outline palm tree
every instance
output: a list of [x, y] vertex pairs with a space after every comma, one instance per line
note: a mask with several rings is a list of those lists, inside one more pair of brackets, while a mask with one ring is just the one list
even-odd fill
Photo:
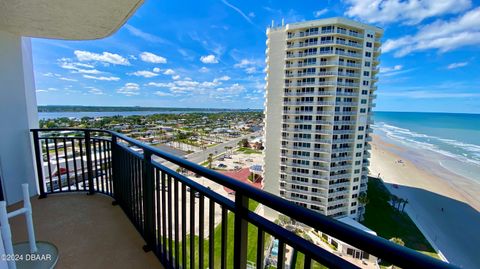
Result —
[[407, 198], [406, 200], [405, 200], [403, 200], [403, 204], [402, 211], [403, 213], [406, 205], [407, 204], [409, 203]]
[[400, 211], [400, 207], [403, 203], [405, 200], [402, 198], [398, 198], [398, 201], [396, 209], [399, 211]]
[[397, 202], [398, 204], [399, 198], [395, 195], [391, 195], [390, 200], [391, 198], [392, 205], [395, 209], [396, 207]]
[[213, 168], [212, 167], [213, 157], [213, 153], [210, 153], [208, 156], [207, 160], [209, 169]]

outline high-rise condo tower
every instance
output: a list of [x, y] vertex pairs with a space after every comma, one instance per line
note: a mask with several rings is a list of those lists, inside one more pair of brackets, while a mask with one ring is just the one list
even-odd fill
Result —
[[381, 43], [382, 29], [342, 18], [331, 18], [272, 27], [267, 30], [267, 61], [266, 88], [264, 174], [265, 184], [264, 189], [305, 207], [336, 218], [349, 216], [357, 220], [361, 218], [364, 211], [361, 197], [366, 191], [367, 187], [371, 128], [376, 86]]

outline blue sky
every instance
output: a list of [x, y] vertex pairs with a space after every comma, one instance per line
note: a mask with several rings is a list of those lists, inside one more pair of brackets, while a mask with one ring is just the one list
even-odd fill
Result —
[[264, 103], [265, 29], [274, 20], [277, 25], [283, 17], [286, 23], [330, 17], [341, 16], [380, 26], [385, 30], [381, 60], [381, 68], [376, 111], [432, 111], [480, 113], [480, 5], [478, 1], [464, 0], [409, 0], [277, 1], [259, 1], [219, 0], [195, 1], [188, 0], [166, 1], [148, 0], [117, 33], [105, 39], [92, 41], [68, 41], [33, 39], [33, 52], [38, 104], [71, 105], [240, 108], [262, 108]]

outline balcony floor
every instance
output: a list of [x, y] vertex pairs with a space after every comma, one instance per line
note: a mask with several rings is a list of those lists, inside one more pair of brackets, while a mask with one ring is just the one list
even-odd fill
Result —
[[[110, 197], [99, 194], [91, 196], [81, 193], [76, 194], [61, 194], [51, 195], [44, 199], [32, 198], [33, 218], [37, 240], [50, 242], [56, 245], [59, 250], [59, 259], [56, 268], [163, 268], [152, 252], [145, 253], [142, 249], [144, 241], [119, 206], [112, 206]], [[27, 235], [24, 217], [20, 216], [9, 220], [12, 230], [13, 242], [27, 241]], [[9, 207], [9, 211], [22, 206], [17, 204]]]

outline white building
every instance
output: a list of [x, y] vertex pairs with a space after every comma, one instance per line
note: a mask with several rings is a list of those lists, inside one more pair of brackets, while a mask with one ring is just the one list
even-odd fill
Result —
[[272, 27], [267, 30], [267, 60], [265, 126], [265, 166], [264, 170], [265, 190], [323, 214], [337, 218], [347, 216], [358, 219], [362, 216], [363, 208], [357, 198], [367, 187], [368, 153], [371, 129], [371, 111], [375, 94], [380, 51], [380, 39], [383, 33], [382, 29], [342, 18], [332, 18]]
[[[320, 231], [315, 231], [316, 235], [322, 238], [323, 241], [334, 247], [334, 253], [341, 255], [350, 259], [356, 259], [361, 260], [367, 262], [362, 265], [377, 265], [377, 257], [374, 256], [362, 250], [352, 246], [351, 245]], [[375, 236], [377, 236], [376, 232], [349, 217], [342, 217], [337, 220], [341, 222], [357, 229]], [[362, 266], [368, 268], [368, 266]], [[376, 268], [378, 266], [373, 266]]]

